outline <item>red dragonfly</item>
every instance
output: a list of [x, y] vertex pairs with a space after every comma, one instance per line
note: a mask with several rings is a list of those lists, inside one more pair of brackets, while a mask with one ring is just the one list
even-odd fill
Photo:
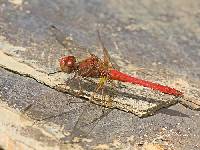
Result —
[[[75, 56], [71, 55], [69, 56], [65, 56], [60, 59], [60, 65], [61, 71], [62, 71], [69, 74], [70, 73], [75, 72], [80, 76], [84, 77], [101, 78], [99, 85], [101, 87], [104, 85], [106, 80], [117, 80], [123, 82], [127, 82], [132, 84], [136, 84], [141, 86], [151, 88], [151, 89], [159, 91], [163, 93], [180, 97], [184, 96], [182, 92], [170, 87], [144, 80], [131, 76], [125, 73], [121, 72], [117, 69], [114, 68], [113, 65], [110, 60], [110, 57], [106, 48], [104, 47], [99, 31], [97, 31], [99, 40], [102, 46], [103, 51], [104, 55], [103, 60], [92, 54], [89, 55], [91, 56], [79, 62], [77, 62]], [[55, 34], [59, 34], [57, 33], [60, 32], [56, 27], [52, 26], [53, 30], [55, 31], [59, 31]], [[59, 38], [56, 39], [59, 40]], [[62, 43], [63, 45], [63, 40]]]

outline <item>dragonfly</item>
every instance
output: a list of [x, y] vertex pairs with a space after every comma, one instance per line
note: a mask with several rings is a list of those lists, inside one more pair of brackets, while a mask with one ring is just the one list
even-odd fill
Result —
[[[97, 30], [97, 34], [103, 50], [103, 58], [101, 59], [95, 55], [91, 53], [89, 57], [84, 59], [80, 61], [77, 61], [76, 57], [73, 55], [69, 55], [61, 57], [59, 61], [61, 71], [68, 74], [73, 73], [77, 74], [79, 76], [86, 78], [100, 78], [97, 89], [100, 89], [105, 85], [106, 81], [111, 81], [116, 80], [121, 82], [125, 82], [149, 88], [160, 92], [166, 94], [172, 95], [178, 97], [183, 97], [183, 92], [171, 87], [163, 85], [153, 82], [141, 79], [127, 74], [122, 72], [117, 68], [119, 67], [114, 67], [113, 63], [111, 62], [111, 58], [109, 54], [102, 41], [99, 30]], [[60, 43], [66, 47], [66, 46], [67, 41], [63, 42], [63, 34], [61, 34], [61, 31], [54, 26], [52, 26], [53, 33], [54, 33], [57, 39]], [[78, 47], [81, 49], [85, 49], [86, 48]], [[67, 42], [72, 42], [71, 40]]]
[[[122, 82], [127, 82], [132, 84], [136, 84], [145, 87], [150, 88], [154, 90], [159, 91], [166, 94], [182, 97], [183, 93], [173, 88], [156, 83], [140, 79], [127, 74], [120, 71], [119, 66], [113, 61], [108, 52], [107, 48], [105, 48], [103, 41], [100, 34], [99, 30], [97, 30], [98, 41], [100, 42], [100, 45], [103, 52], [103, 56], [102, 59], [91, 53], [90, 53], [88, 49], [78, 44], [71, 38], [66, 37], [57, 27], [51, 25], [50, 29], [57, 41], [66, 48], [70, 54], [62, 57], [59, 60], [60, 70], [65, 73], [70, 74], [75, 73], [75, 75], [82, 77], [86, 79], [91, 78], [100, 78], [99, 82], [95, 89], [94, 93], [96, 93], [101, 89], [103, 90], [104, 86], [108, 81], [112, 83], [115, 80]], [[93, 105], [92, 103], [88, 102], [82, 110], [78, 119], [72, 130], [71, 135], [72, 140], [75, 136], [85, 136], [85, 137], [89, 136], [92, 131], [98, 123], [100, 121], [110, 113], [114, 110], [109, 107], [109, 105], [105, 107], [101, 107], [97, 105]], [[79, 61], [78, 60], [73, 53], [75, 50], [88, 52], [89, 56], [88, 56]], [[63, 114], [56, 115], [41, 119], [42, 121], [48, 119], [63, 115]], [[94, 95], [91, 95], [91, 99], [94, 98]], [[103, 96], [103, 91], [102, 93]]]

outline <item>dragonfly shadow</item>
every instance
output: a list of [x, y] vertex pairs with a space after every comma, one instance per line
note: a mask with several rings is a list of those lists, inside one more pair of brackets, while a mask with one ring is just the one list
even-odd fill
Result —
[[167, 108], [163, 108], [163, 109], [157, 111], [156, 114], [165, 114], [166, 115], [179, 117], [190, 118], [190, 116], [179, 111]]
[[80, 113], [74, 126], [71, 131], [71, 135], [67, 137], [64, 137], [64, 141], [69, 141], [72, 143], [82, 142], [81, 141], [81, 139], [86, 138], [91, 138], [93, 137], [92, 132], [93, 130], [103, 118], [104, 118], [114, 109], [111, 109], [96, 105], [88, 102], [83, 108]]
[[[106, 86], [105, 84], [102, 90], [100, 90], [96, 93], [100, 95], [103, 93], [105, 95], [108, 95], [112, 100], [112, 98], [121, 97], [123, 99], [134, 99], [147, 102], [150, 103], [158, 104], [161, 102], [157, 99], [151, 98], [139, 95], [138, 95], [131, 93], [125, 92], [120, 90], [120, 87], [112, 87], [111, 85], [107, 84]], [[89, 96], [91, 92], [95, 92], [95, 89], [97, 86], [98, 85], [97, 82], [92, 79], [90, 80], [82, 80], [81, 78], [77, 79], [79, 78], [73, 80], [73, 81], [69, 79], [69, 80], [65, 82], [70, 86], [71, 89], [78, 91], [84, 91], [84, 94]], [[102, 91], [103, 89], [103, 92]]]
[[147, 102], [150, 103], [157, 103], [155, 104], [159, 103], [159, 100], [143, 96], [134, 94], [128, 90], [127, 91], [127, 92], [122, 91], [120, 88], [121, 87], [113, 88], [109, 87], [111, 86], [105, 86], [106, 92], [107, 90], [106, 95], [107, 93], [110, 97], [114, 98], [117, 97], [121, 97], [127, 99], [134, 99]]
[[117, 91], [119, 95], [123, 95], [121, 96], [128, 98], [137, 99], [143, 101], [145, 101], [151, 103], [158, 103], [160, 102], [156, 99], [150, 98], [143, 96], [137, 95], [130, 93], [125, 92]]

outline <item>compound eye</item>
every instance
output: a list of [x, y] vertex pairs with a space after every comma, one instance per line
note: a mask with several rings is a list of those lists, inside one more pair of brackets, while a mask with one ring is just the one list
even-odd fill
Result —
[[73, 66], [74, 65], [74, 61], [72, 60], [68, 60], [67, 62], [67, 66]]
[[63, 72], [70, 73], [75, 69], [76, 61], [75, 57], [73, 56], [65, 56], [61, 58], [60, 61], [60, 67]]

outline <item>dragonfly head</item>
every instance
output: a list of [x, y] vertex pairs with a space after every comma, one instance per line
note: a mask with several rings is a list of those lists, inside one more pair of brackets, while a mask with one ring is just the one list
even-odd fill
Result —
[[63, 57], [59, 60], [60, 64], [61, 71], [68, 73], [69, 73], [73, 72], [76, 68], [76, 58], [73, 56], [65, 56]]

